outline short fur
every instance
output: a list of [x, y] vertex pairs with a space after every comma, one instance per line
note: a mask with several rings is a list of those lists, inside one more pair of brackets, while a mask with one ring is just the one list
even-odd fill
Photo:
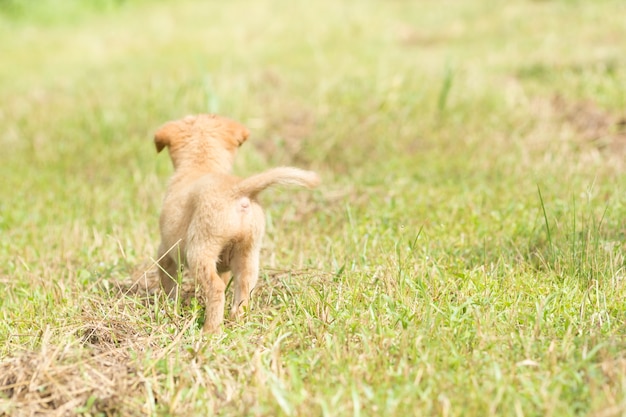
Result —
[[155, 134], [154, 141], [158, 152], [168, 147], [175, 171], [168, 185], [160, 218], [161, 241], [158, 258], [161, 285], [169, 296], [175, 294], [177, 273], [183, 261], [200, 284], [206, 305], [204, 332], [215, 333], [220, 331], [224, 313], [225, 291], [231, 272], [233, 276], [234, 298], [230, 316], [234, 319], [239, 317], [258, 279], [261, 240], [265, 229], [264, 214], [256, 198], [261, 191], [274, 184], [288, 184], [313, 188], [320, 183], [316, 173], [289, 167], [279, 167], [242, 179], [231, 175], [232, 164], [237, 150], [249, 137], [248, 129], [235, 121], [215, 115], [197, 115], [166, 123]]

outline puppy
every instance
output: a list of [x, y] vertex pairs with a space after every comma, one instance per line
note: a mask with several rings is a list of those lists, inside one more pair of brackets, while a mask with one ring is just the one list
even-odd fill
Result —
[[160, 219], [161, 244], [157, 253], [161, 286], [168, 295], [175, 295], [177, 273], [184, 263], [200, 285], [206, 306], [205, 321], [203, 331], [207, 333], [219, 333], [223, 321], [226, 285], [233, 274], [234, 301], [229, 315], [236, 320], [248, 302], [250, 294], [258, 279], [261, 242], [265, 227], [264, 215], [256, 196], [269, 186], [276, 184], [297, 185], [312, 188], [318, 185], [320, 181], [316, 173], [289, 167], [279, 167], [242, 179], [230, 174], [237, 149], [248, 139], [249, 130], [237, 122], [215, 115], [203, 114], [165, 123], [154, 136], [157, 153], [168, 147], [175, 171], [168, 184]]

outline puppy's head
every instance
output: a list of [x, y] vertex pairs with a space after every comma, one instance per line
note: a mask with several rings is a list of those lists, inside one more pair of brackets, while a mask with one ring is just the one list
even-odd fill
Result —
[[227, 118], [211, 114], [202, 114], [195, 116], [188, 116], [182, 119], [168, 122], [155, 133], [154, 140], [157, 153], [168, 147], [173, 164], [176, 169], [183, 166], [191, 168], [203, 168], [212, 167], [212, 170], [225, 170], [230, 171], [234, 157], [238, 148], [247, 140], [250, 131], [244, 126]]

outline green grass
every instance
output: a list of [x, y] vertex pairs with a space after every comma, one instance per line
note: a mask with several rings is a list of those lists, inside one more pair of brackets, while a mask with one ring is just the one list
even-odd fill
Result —
[[[467, 416], [617, 416], [626, 414], [626, 227], [626, 108], [625, 7], [621, 1], [542, 1], [358, 2], [290, 2], [281, 0], [208, 2], [46, 0], [34, 6], [19, 0], [0, 0], [0, 196], [0, 416], [44, 414], [55, 415], [395, 416], [418, 415]], [[164, 121], [199, 112], [216, 112], [244, 122], [253, 134], [238, 156], [235, 171], [242, 176], [278, 165], [294, 165], [319, 171], [324, 185], [314, 192], [276, 189], [263, 193], [267, 224], [259, 284], [244, 321], [225, 324], [223, 336], [206, 338], [200, 333], [204, 310], [191, 293], [179, 304], [131, 285], [138, 279], [153, 280], [160, 205], [171, 164], [166, 155], [156, 155], [151, 135]]]

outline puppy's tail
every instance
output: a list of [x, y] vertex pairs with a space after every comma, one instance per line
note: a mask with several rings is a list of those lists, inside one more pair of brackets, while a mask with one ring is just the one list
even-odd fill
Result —
[[235, 193], [239, 196], [248, 196], [253, 198], [262, 191], [270, 186], [278, 184], [283, 185], [293, 185], [302, 186], [308, 188], [313, 188], [320, 184], [320, 177], [314, 172], [291, 167], [278, 167], [249, 177], [238, 183], [235, 189]]

